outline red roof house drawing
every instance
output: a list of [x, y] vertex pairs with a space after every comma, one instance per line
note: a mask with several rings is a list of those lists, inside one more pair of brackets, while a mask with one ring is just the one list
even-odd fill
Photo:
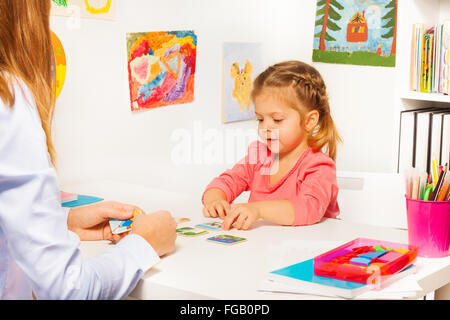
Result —
[[368, 28], [366, 20], [364, 16], [365, 12], [364, 10], [362, 14], [358, 12], [354, 15], [350, 21], [347, 26], [347, 41], [350, 42], [366, 42], [368, 39]]

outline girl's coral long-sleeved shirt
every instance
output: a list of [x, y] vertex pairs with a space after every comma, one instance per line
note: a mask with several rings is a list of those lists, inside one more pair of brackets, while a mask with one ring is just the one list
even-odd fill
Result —
[[339, 214], [339, 207], [337, 201], [338, 188], [336, 178], [336, 169], [334, 161], [322, 152], [313, 152], [310, 147], [302, 154], [293, 168], [275, 185], [271, 186], [269, 180], [271, 167], [275, 157], [263, 142], [255, 141], [248, 147], [248, 154], [231, 169], [226, 171], [212, 181], [207, 187], [205, 191], [212, 188], [218, 188], [226, 194], [227, 200], [231, 204], [243, 191], [250, 191], [249, 202], [273, 200], [290, 200], [295, 210], [295, 220], [293, 225], [310, 225], [318, 222], [324, 217], [336, 218]]

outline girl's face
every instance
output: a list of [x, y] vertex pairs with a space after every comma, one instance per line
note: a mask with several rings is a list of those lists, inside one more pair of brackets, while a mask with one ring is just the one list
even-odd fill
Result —
[[254, 102], [255, 106], [255, 112], [258, 123], [258, 135], [267, 145], [270, 151], [282, 155], [290, 152], [298, 147], [307, 145], [307, 133], [301, 124], [301, 120], [299, 112], [291, 107], [285, 102], [274, 95], [266, 94], [261, 94], [256, 97]]

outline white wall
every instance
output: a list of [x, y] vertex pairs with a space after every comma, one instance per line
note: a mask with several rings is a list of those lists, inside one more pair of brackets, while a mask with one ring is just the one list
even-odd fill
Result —
[[[59, 155], [58, 170], [63, 185], [105, 178], [187, 192], [199, 197], [202, 190], [213, 177], [238, 160], [245, 152], [245, 142], [227, 138], [221, 163], [211, 164], [201, 162], [179, 165], [174, 165], [171, 155], [178, 142], [171, 139], [173, 133], [183, 129], [194, 138], [192, 150], [208, 151], [204, 149], [213, 146], [201, 133], [217, 133], [223, 136], [238, 130], [255, 132], [256, 122], [250, 121], [228, 124], [221, 124], [222, 66], [222, 42], [227, 41], [261, 41], [263, 46], [263, 63], [269, 64], [288, 59], [296, 59], [311, 62], [316, 5], [316, 0], [230, 0], [226, 1], [212, 0], [119, 0], [115, 22], [82, 19], [80, 25], [74, 28], [70, 18], [52, 17], [51, 26], [61, 39], [66, 51], [68, 71], [65, 84], [57, 103], [54, 125], [55, 144]], [[342, 171], [390, 173], [397, 169], [395, 164], [397, 96], [396, 68], [368, 67], [314, 63], [327, 82], [333, 115], [344, 141], [338, 153], [337, 168]], [[158, 31], [195, 30], [198, 37], [197, 66], [195, 81], [195, 101], [189, 104], [170, 106], [132, 114], [130, 110], [125, 36], [127, 32]]]

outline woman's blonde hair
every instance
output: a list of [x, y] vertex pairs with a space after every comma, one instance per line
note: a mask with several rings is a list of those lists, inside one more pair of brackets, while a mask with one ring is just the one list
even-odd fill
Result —
[[55, 152], [51, 137], [51, 126], [54, 107], [55, 88], [52, 76], [52, 68], [54, 64], [54, 57], [52, 47], [49, 20], [51, 4], [50, 0], [0, 0], [0, 97], [7, 106], [12, 107], [15, 102], [15, 95], [12, 82], [19, 78], [28, 87], [32, 94], [39, 114], [46, 137], [48, 150], [52, 163], [55, 164]]
[[320, 73], [312, 66], [299, 61], [286, 61], [270, 66], [257, 77], [254, 81], [251, 97], [253, 101], [263, 92], [269, 92], [272, 88], [291, 106], [299, 112], [303, 121], [305, 115], [310, 111], [317, 110], [319, 114], [319, 118], [318, 123], [314, 131], [308, 136], [308, 145], [315, 151], [320, 151], [324, 146], [329, 156], [335, 161], [337, 153], [337, 145], [341, 140], [330, 113], [330, 109], [326, 90], [326, 86]]

